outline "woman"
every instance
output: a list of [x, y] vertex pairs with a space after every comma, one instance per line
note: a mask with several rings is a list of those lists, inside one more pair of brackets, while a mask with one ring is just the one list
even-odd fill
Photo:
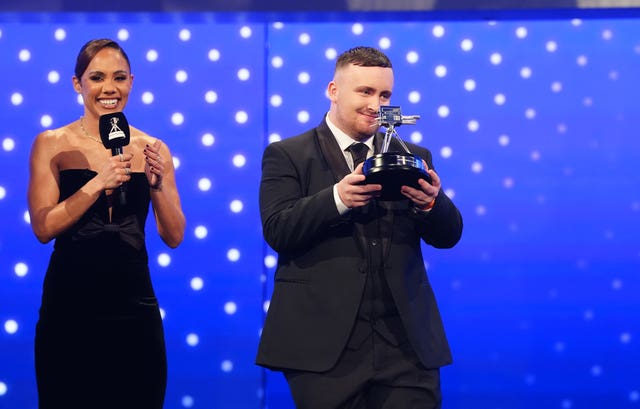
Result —
[[[166, 384], [166, 359], [162, 323], [149, 272], [144, 229], [150, 201], [160, 237], [170, 248], [178, 247], [183, 238], [185, 222], [177, 190], [171, 154], [167, 146], [160, 141], [132, 127], [130, 141], [121, 155], [114, 156], [103, 145], [99, 137], [99, 119], [101, 115], [124, 111], [133, 82], [128, 56], [113, 40], [99, 39], [84, 44], [77, 58], [73, 86], [84, 100], [84, 113], [79, 119], [60, 128], [43, 132], [36, 137], [31, 151], [28, 202], [33, 232], [43, 244], [55, 238], [55, 245], [44, 281], [42, 299], [35, 339], [36, 374], [40, 408], [162, 408]], [[126, 204], [117, 201], [119, 188], [126, 183]]]

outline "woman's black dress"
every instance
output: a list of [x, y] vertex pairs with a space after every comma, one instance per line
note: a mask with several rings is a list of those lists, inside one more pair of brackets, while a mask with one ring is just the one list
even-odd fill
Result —
[[[150, 201], [148, 182], [144, 173], [132, 173], [132, 179], [127, 183], [126, 204], [114, 203], [110, 222], [109, 217], [109, 203], [111, 198], [103, 194], [75, 225], [57, 238], [44, 281], [42, 299], [35, 337], [35, 351], [36, 373], [40, 409], [143, 408], [162, 409], [166, 384], [166, 358], [162, 322], [150, 277], [144, 235], [144, 228]], [[61, 201], [72, 195], [97, 174], [90, 170], [71, 169], [60, 172]]]

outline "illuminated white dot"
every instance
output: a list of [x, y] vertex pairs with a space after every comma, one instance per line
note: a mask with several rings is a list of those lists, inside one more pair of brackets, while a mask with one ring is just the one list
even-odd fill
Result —
[[482, 205], [478, 205], [475, 210], [476, 214], [480, 216], [481, 216], [485, 215], [487, 211], [486, 207]]
[[232, 200], [230, 204], [230, 210], [234, 213], [238, 213], [242, 212], [243, 208], [243, 202], [239, 200]]
[[18, 329], [18, 324], [15, 320], [11, 319], [5, 321], [4, 326], [5, 331], [9, 334], [11, 334], [11, 335], [16, 333]]
[[624, 344], [628, 344], [631, 340], [631, 334], [626, 332], [625, 332], [620, 335], [620, 342]]
[[219, 50], [215, 49], [211, 49], [208, 53], [208, 57], [210, 61], [217, 61], [219, 60], [221, 55], [220, 54]]
[[246, 156], [241, 154], [235, 154], [232, 160], [234, 166], [238, 168], [244, 167], [246, 164]]
[[21, 105], [24, 100], [22, 94], [16, 92], [11, 95], [11, 103], [16, 106]]
[[545, 48], [548, 52], [552, 53], [558, 50], [558, 44], [554, 41], [549, 41], [545, 44]]
[[536, 117], [536, 113], [535, 109], [531, 108], [529, 108], [525, 110], [525, 117], [528, 119], [533, 119]]
[[181, 31], [180, 29], [178, 36], [181, 41], [186, 41], [190, 40], [191, 36], [191, 31], [187, 29], [182, 29]]
[[479, 122], [476, 120], [470, 120], [467, 125], [468, 130], [472, 132], [474, 132], [478, 131], [479, 127]]
[[141, 99], [144, 104], [148, 105], [154, 102], [154, 94], [151, 92], [147, 91], [142, 93]]
[[440, 153], [441, 157], [445, 158], [446, 159], [451, 157], [453, 152], [452, 153], [452, 149], [450, 146], [446, 146], [441, 148]]
[[243, 26], [240, 30], [240, 35], [241, 37], [246, 39], [251, 37], [252, 33], [252, 32], [251, 28], [247, 26]]
[[237, 311], [237, 307], [236, 303], [232, 302], [226, 302], [224, 306], [224, 310], [226, 314], [231, 315], [235, 314]]
[[444, 27], [440, 25], [437, 25], [433, 27], [432, 31], [432, 35], [437, 38], [440, 38], [444, 36], [445, 32], [445, 31]]
[[472, 91], [475, 90], [476, 86], [476, 84], [475, 80], [471, 79], [467, 79], [464, 83], [464, 89], [468, 91]]
[[268, 138], [268, 142], [270, 143], [279, 141], [282, 139], [280, 134], [275, 133], [271, 133]]
[[499, 145], [504, 146], [505, 146], [509, 145], [510, 139], [508, 135], [504, 135], [504, 134], [499, 136], [498, 141]]
[[520, 69], [520, 74], [523, 79], [527, 79], [531, 77], [532, 73], [532, 71], [530, 67], [524, 67]]
[[521, 26], [516, 29], [516, 37], [521, 39], [526, 38], [528, 33], [526, 28]]
[[298, 74], [298, 79], [299, 83], [304, 84], [305, 84], [309, 83], [310, 79], [310, 74], [307, 72], [302, 72]]
[[494, 65], [499, 65], [502, 61], [502, 55], [498, 53], [492, 53], [490, 57], [490, 62]]
[[270, 104], [274, 107], [278, 107], [281, 106], [283, 101], [281, 96], [276, 94], [276, 95], [271, 96], [270, 100]]
[[171, 257], [166, 253], [162, 253], [158, 255], [157, 260], [158, 265], [159, 265], [162, 267], [167, 267], [171, 262]]
[[329, 59], [327, 60], [332, 60], [336, 58], [338, 53], [337, 54], [337, 50], [333, 48], [329, 48], [325, 50], [325, 58]]
[[418, 144], [422, 142], [423, 136], [421, 132], [417, 131], [413, 131], [410, 135], [410, 139], [412, 143]]
[[354, 24], [353, 23], [351, 30], [354, 35], [360, 35], [362, 34], [364, 30], [364, 26], [362, 24], [358, 23]]
[[276, 56], [271, 59], [271, 65], [275, 68], [280, 68], [282, 67], [284, 62], [282, 58], [278, 56]]
[[121, 41], [125, 41], [128, 40], [129, 36], [129, 34], [128, 30], [124, 29], [120, 29], [117, 34], [117, 38]]
[[175, 78], [178, 83], [183, 83], [187, 81], [188, 77], [188, 76], [187, 72], [183, 70], [176, 71]]
[[530, 156], [533, 161], [538, 161], [541, 157], [541, 153], [538, 151], [532, 151], [530, 155]]
[[276, 29], [280, 30], [280, 29], [284, 28], [284, 23], [282, 22], [275, 22], [274, 24], [273, 22], [273, 27]]
[[303, 33], [299, 35], [298, 39], [299, 43], [303, 45], [307, 45], [310, 43], [311, 39], [309, 34], [307, 33]]
[[494, 98], [494, 101], [496, 105], [504, 105], [506, 101], [506, 97], [504, 94], [498, 93], [500, 94], [496, 94]]
[[390, 48], [391, 44], [391, 40], [387, 37], [382, 37], [378, 42], [379, 47], [382, 49], [386, 49]]
[[231, 372], [233, 369], [233, 364], [231, 361], [227, 360], [226, 360], [221, 363], [221, 370], [224, 372]]
[[617, 290], [621, 289], [623, 285], [622, 286], [622, 281], [619, 279], [614, 279], [612, 282], [612, 288], [616, 290]]
[[556, 81], [551, 84], [551, 90], [555, 93], [561, 92], [562, 90], [562, 83]]
[[159, 308], [161, 319], [164, 320], [166, 316], [166, 311], [162, 308], [161, 307]]
[[239, 79], [242, 81], [247, 81], [250, 77], [250, 72], [249, 70], [245, 68], [242, 68], [238, 70], [237, 75], [238, 79]]
[[303, 123], [305, 123], [309, 121], [310, 117], [309, 113], [306, 111], [300, 111], [299, 113], [298, 111], [297, 118], [298, 122]]
[[181, 164], [180, 158], [179, 157], [174, 155], [172, 158], [172, 160], [174, 167], [176, 170], [180, 168]]
[[11, 138], [5, 138], [2, 143], [2, 146], [4, 150], [8, 152], [13, 150], [15, 147], [15, 140]]
[[446, 76], [447, 74], [447, 69], [446, 67], [442, 65], [437, 65], [434, 71], [436, 76], [441, 78]]
[[208, 234], [208, 229], [204, 226], [197, 226], [194, 230], [194, 234], [196, 238], [201, 239], [206, 238]]
[[512, 188], [514, 186], [515, 182], [512, 177], [508, 177], [503, 180], [503, 186], [508, 189]]
[[594, 316], [594, 314], [592, 310], [586, 310], [583, 315], [583, 317], [585, 321], [589, 321], [593, 320]]
[[561, 123], [557, 125], [557, 132], [561, 134], [563, 134], [567, 132], [568, 128], [567, 124]]
[[604, 29], [602, 33], [602, 38], [605, 40], [609, 40], [613, 38], [613, 33], [611, 30], [607, 29]]
[[412, 91], [411, 93], [410, 91], [408, 98], [409, 102], [413, 103], [417, 103], [420, 101], [421, 97], [420, 93], [417, 91]]
[[559, 341], [554, 344], [554, 349], [558, 352], [563, 352], [566, 348], [565, 344], [563, 342]]
[[0, 186], [0, 200], [4, 199], [6, 196], [6, 189], [4, 187]]
[[629, 400], [633, 402], [637, 402], [640, 401], [640, 391], [634, 390], [635, 391], [631, 391], [629, 395]]
[[263, 311], [266, 313], [268, 311], [270, 304], [270, 300], [266, 300], [263, 304]]
[[14, 271], [17, 277], [23, 277], [27, 275], [28, 271], [28, 267], [25, 263], [21, 262], [18, 262], [14, 267]]
[[227, 259], [230, 261], [235, 262], [239, 260], [240, 256], [240, 254], [239, 250], [235, 249], [229, 249], [227, 253]]
[[197, 334], [191, 333], [187, 335], [186, 340], [187, 345], [194, 347], [198, 345], [199, 341], [199, 338]]
[[188, 395], [184, 395], [181, 400], [182, 406], [186, 408], [190, 408], [193, 407], [194, 403], [194, 398]]
[[463, 39], [460, 44], [460, 48], [464, 51], [469, 51], [473, 49], [473, 41], [469, 39]]
[[[7, 387], [5, 383], [0, 381], [0, 396], [4, 396], [7, 392]], [[1, 30], [0, 32], [1, 33]], [[0, 36], [1, 38], [1, 35]]]
[[60, 28], [56, 29], [54, 33], [54, 37], [57, 41], [61, 41], [65, 39], [66, 37], [66, 31], [63, 29]]
[[483, 168], [483, 167], [482, 163], [475, 161], [477, 162], [473, 162], [471, 166], [471, 170], [472, 172], [477, 174], [482, 172]]
[[[28, 224], [30, 224], [31, 220], [30, 219], [30, 215], [28, 211], [25, 211], [23, 214], [23, 220]], [[4, 190], [1, 186], [0, 188], [0, 198], [2, 198], [2, 195]]]
[[210, 104], [211, 104], [215, 103], [218, 99], [218, 95], [215, 91], [211, 90], [210, 90], [205, 93], [205, 101]]
[[202, 191], [207, 191], [211, 189], [212, 184], [209, 178], [201, 178], [198, 182], [198, 188]]
[[29, 50], [23, 49], [19, 51], [18, 57], [20, 61], [25, 62], [30, 60], [31, 56], [31, 54]]
[[183, 124], [184, 122], [184, 115], [181, 113], [173, 113], [171, 117], [171, 121], [174, 125], [178, 126]]
[[193, 277], [190, 282], [190, 284], [191, 288], [195, 291], [199, 291], [202, 290], [204, 283], [203, 279], [199, 277]]
[[408, 63], [413, 64], [417, 63], [419, 59], [419, 55], [418, 53], [414, 51], [410, 51], [409, 53], [408, 51], [406, 58]]
[[147, 51], [146, 56], [147, 61], [152, 62], [154, 62], [158, 60], [159, 55], [156, 49], [151, 49]]
[[582, 55], [578, 57], [576, 61], [579, 66], [586, 66], [588, 61], [586, 56]]
[[247, 122], [248, 120], [248, 114], [244, 111], [237, 111], [235, 115], [235, 121], [240, 124], [243, 124]]
[[264, 263], [265, 267], [270, 268], [271, 268], [275, 267], [277, 263], [277, 259], [275, 256], [271, 255], [267, 255], [264, 260]]
[[215, 142], [215, 136], [210, 133], [205, 133], [201, 138], [201, 142], [203, 146], [212, 146]]
[[594, 365], [593, 367], [592, 365], [591, 372], [590, 370], [592, 376], [596, 377], [601, 375], [602, 373], [602, 367], [598, 365]]
[[48, 74], [47, 78], [49, 82], [49, 83], [54, 84], [59, 82], [60, 78], [60, 76], [58, 72], [56, 71], [50, 71]]
[[53, 120], [51, 116], [47, 115], [43, 115], [41, 118], [40, 122], [42, 127], [46, 128], [51, 126], [53, 122]]

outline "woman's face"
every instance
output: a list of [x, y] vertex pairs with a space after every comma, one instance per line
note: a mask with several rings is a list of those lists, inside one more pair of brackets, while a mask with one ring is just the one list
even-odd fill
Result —
[[83, 97], [85, 109], [85, 116], [91, 115], [95, 117], [112, 112], [122, 112], [126, 105], [133, 81], [133, 76], [130, 72], [130, 67], [123, 55], [116, 49], [109, 47], [105, 47], [96, 54], [87, 67], [81, 78], [73, 77], [74, 89]]

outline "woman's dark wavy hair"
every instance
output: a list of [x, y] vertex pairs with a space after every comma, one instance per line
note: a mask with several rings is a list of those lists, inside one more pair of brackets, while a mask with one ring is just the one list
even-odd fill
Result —
[[120, 52], [125, 59], [130, 70], [130, 62], [126, 53], [118, 43], [110, 39], [94, 39], [83, 45], [77, 57], [74, 73], [79, 80], [86, 70], [91, 61], [99, 51], [107, 47], [112, 48]]

